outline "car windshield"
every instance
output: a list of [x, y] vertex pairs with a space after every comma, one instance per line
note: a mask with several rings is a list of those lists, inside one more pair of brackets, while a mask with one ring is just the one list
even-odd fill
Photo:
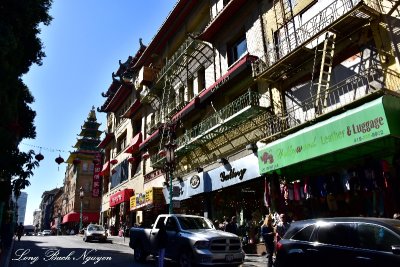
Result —
[[102, 226], [98, 225], [92, 225], [88, 227], [88, 230], [91, 231], [103, 231], [104, 229]]
[[177, 218], [183, 230], [194, 229], [212, 229], [213, 227], [212, 222], [204, 218], [196, 217], [179, 217]]

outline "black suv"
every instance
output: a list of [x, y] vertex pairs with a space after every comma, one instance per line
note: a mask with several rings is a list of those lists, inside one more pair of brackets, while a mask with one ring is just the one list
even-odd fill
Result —
[[315, 219], [293, 222], [284, 236], [277, 244], [277, 251], [275, 265], [277, 267], [292, 266], [336, 266], [340, 267], [347, 266], [396, 266], [400, 266], [400, 220], [389, 219], [381, 218], [348, 217], [344, 218], [331, 218]]

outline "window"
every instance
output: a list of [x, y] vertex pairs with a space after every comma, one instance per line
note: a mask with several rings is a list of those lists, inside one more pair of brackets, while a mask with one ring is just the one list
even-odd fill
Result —
[[175, 218], [171, 217], [170, 216], [167, 220], [166, 225], [166, 230], [169, 231], [177, 231], [178, 229], [178, 228]]
[[228, 45], [228, 64], [229, 66], [233, 64], [235, 62], [247, 52], [247, 43], [245, 35], [242, 36], [231, 44], [232, 45]]
[[126, 142], [126, 133], [123, 134], [118, 138], [117, 143], [117, 154], [121, 152], [125, 148], [127, 143]]
[[198, 92], [199, 92], [205, 88], [205, 70], [204, 68], [200, 68], [202, 69], [198, 70], [197, 75], [198, 73], [197, 77], [198, 87]]
[[292, 239], [300, 241], [309, 241], [314, 229], [314, 225], [309, 225], [302, 229], [294, 235], [291, 239]]
[[354, 242], [356, 239], [356, 225], [353, 223], [334, 223], [330, 224], [319, 226], [317, 240], [320, 243], [335, 245], [342, 246], [350, 246], [354, 247]]
[[400, 245], [400, 239], [393, 233], [389, 230], [381, 226], [372, 224], [360, 223], [358, 226], [358, 233], [359, 247], [361, 248], [374, 250], [385, 251], [391, 251], [392, 245]]
[[188, 100], [191, 100], [194, 96], [193, 80], [192, 78], [188, 80], [187, 83], [187, 94]]

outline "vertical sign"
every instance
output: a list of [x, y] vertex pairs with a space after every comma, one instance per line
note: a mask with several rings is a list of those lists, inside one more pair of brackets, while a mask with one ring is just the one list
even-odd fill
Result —
[[95, 158], [94, 162], [97, 162], [94, 165], [93, 181], [92, 186], [92, 197], [99, 197], [100, 195], [100, 180], [101, 164], [102, 160], [101, 159], [101, 153], [97, 153], [95, 156]]

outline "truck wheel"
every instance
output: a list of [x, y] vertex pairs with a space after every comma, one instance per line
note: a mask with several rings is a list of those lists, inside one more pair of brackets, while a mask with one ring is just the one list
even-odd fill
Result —
[[134, 260], [138, 262], [144, 262], [146, 260], [147, 256], [141, 244], [137, 244], [134, 249]]
[[190, 252], [186, 251], [182, 253], [179, 258], [179, 266], [184, 267], [189, 267], [193, 266], [192, 261], [192, 254]]

